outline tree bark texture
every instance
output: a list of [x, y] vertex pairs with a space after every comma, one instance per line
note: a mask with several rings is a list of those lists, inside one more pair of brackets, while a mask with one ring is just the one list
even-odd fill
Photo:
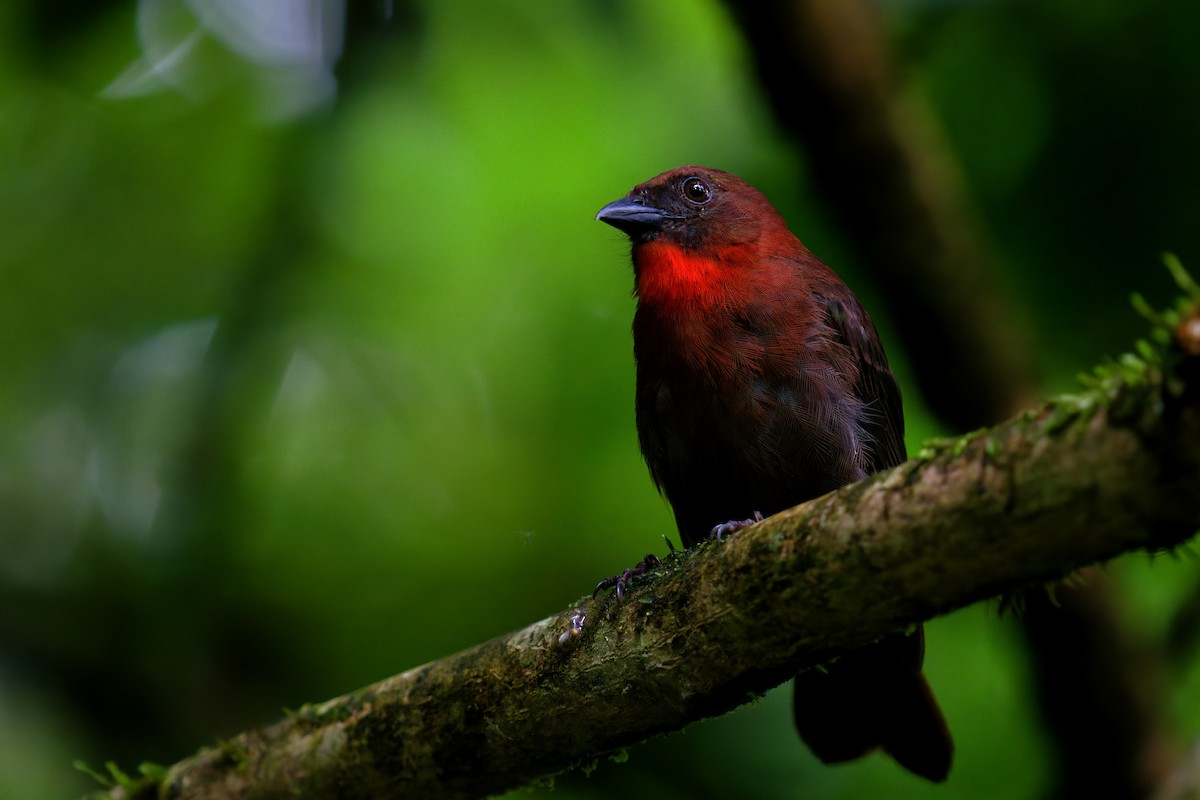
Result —
[[1177, 547], [1200, 529], [1200, 373], [1196, 358], [1171, 355], [1166, 377], [1156, 364], [1130, 360], [1085, 394], [1058, 400], [994, 428], [932, 445], [901, 466], [777, 515], [730, 538], [672, 558], [632, 587], [624, 602], [584, 599], [575, 607], [525, 628], [322, 704], [307, 707], [269, 728], [247, 732], [171, 767], [157, 792], [169, 798], [388, 797], [465, 798], [498, 793], [593, 760], [645, 739], [730, 710], [795, 674], [893, 631], [1018, 587], [1060, 578], [1078, 568], [1134, 549], [1153, 551]]

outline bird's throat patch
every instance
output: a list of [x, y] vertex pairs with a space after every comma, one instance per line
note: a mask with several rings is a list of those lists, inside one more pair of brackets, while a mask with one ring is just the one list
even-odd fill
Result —
[[636, 293], [642, 300], [657, 303], [710, 306], [715, 304], [723, 294], [723, 286], [728, 267], [722, 260], [690, 251], [673, 244], [654, 241], [640, 245], [634, 254], [636, 273]]

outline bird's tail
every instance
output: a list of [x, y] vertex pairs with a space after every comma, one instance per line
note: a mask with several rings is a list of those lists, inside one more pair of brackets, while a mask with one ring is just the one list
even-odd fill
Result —
[[890, 636], [847, 654], [821, 669], [809, 669], [795, 677], [794, 715], [800, 737], [823, 763], [836, 763], [854, 759], [881, 748], [906, 769], [935, 783], [946, 779], [952, 762], [953, 745], [947, 725], [921, 670], [924, 654], [923, 629], [914, 632]]

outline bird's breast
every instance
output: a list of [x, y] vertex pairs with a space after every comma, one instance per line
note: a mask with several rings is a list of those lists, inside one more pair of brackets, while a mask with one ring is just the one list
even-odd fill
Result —
[[743, 504], [752, 504], [750, 510], [775, 511], [861, 477], [861, 428], [863, 405], [845, 386], [846, 376], [809, 347], [785, 343], [769, 330], [751, 331], [728, 315], [693, 315], [682, 328], [678, 320], [664, 319], [640, 305], [634, 326], [638, 372], [637, 423], [644, 453], [656, 480], [676, 507], [684, 498], [715, 493], [730, 500], [729, 519], [740, 513]]

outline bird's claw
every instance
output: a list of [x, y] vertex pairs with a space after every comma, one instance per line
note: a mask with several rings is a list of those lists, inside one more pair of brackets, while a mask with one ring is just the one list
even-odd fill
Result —
[[621, 573], [605, 578], [598, 582], [592, 594], [593, 598], [602, 590], [615, 587], [615, 592], [618, 602], [623, 600], [626, 587], [629, 581], [633, 578], [644, 574], [650, 570], [661, 566], [661, 560], [653, 554], [647, 554], [644, 559], [633, 567], [625, 569]]
[[726, 537], [738, 531], [751, 526], [759, 522], [763, 521], [764, 518], [761, 512], [755, 511], [752, 518], [741, 520], [731, 520], [713, 527], [710, 532], [710, 537], [718, 541], [722, 541]]

